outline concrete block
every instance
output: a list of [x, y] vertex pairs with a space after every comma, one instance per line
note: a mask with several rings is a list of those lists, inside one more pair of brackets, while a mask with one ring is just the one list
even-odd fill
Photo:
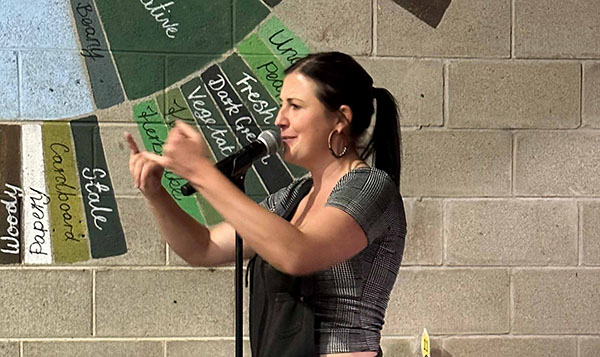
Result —
[[600, 31], [600, 3], [596, 1], [577, 0], [569, 1], [553, 0], [539, 1], [515, 0], [514, 5], [515, 22], [514, 29], [514, 53], [517, 57], [556, 58], [596, 58], [600, 56], [600, 43], [597, 36]]
[[400, 6], [394, 0], [378, 0], [377, 19], [377, 54], [388, 56], [440, 56], [463, 57], [510, 57], [510, 41], [511, 13], [509, 0], [491, 1], [463, 0], [456, 0], [452, 1], [440, 23], [435, 29], [431, 27]]
[[431, 200], [427, 199], [423, 200], [404, 199], [407, 219], [407, 234], [402, 265], [442, 265], [443, 228], [442, 219], [442, 204], [440, 200]]
[[454, 265], [576, 265], [578, 260], [577, 244], [578, 238], [578, 215], [576, 203], [564, 201], [522, 200], [503, 200], [453, 201], [447, 202], [445, 211], [446, 263]]
[[122, 356], [133, 357], [164, 357], [164, 351], [162, 342], [158, 341], [74, 341], [70, 342], [56, 341], [57, 342], [24, 342], [23, 357], [36, 356], [45, 356], [78, 357], [83, 356], [90, 357]]
[[1, 343], [0, 344], [0, 357], [15, 357], [19, 356], [20, 352], [20, 350], [19, 343], [15, 342], [3, 342]]
[[32, 50], [30, 51], [21, 51], [22, 60], [21, 97], [21, 116], [26, 119], [47, 119], [62, 118], [89, 113], [93, 111], [93, 103], [89, 85], [84, 70], [83, 60], [77, 52], [71, 51], [54, 51]]
[[395, 97], [397, 101], [401, 117], [400, 124], [406, 126], [412, 125], [419, 126], [443, 126], [443, 115], [442, 111], [443, 101], [443, 80], [442, 65], [440, 61], [426, 60], [408, 60], [398, 59], [358, 57], [358, 61], [373, 77], [375, 86], [387, 88]]
[[580, 218], [581, 226], [581, 262], [585, 265], [600, 265], [600, 202], [585, 202], [580, 205], [581, 219]]
[[449, 99], [448, 118], [448, 127], [458, 128], [576, 128], [580, 121], [580, 65], [576, 63], [561, 63], [518, 61], [505, 62], [491, 61], [469, 61], [467, 62], [451, 62], [448, 67], [448, 95]]
[[284, 1], [273, 9], [273, 13], [293, 32], [305, 41], [306, 45], [313, 51], [341, 51], [355, 55], [365, 55], [370, 53], [372, 45], [371, 40], [371, 27], [372, 7], [371, 2], [359, 0], [297, 0], [293, 1]]
[[522, 337], [502, 336], [500, 337], [467, 337], [449, 338], [444, 341], [444, 350], [450, 356], [473, 357], [485, 356], [490, 357], [519, 356], [569, 357], [577, 357], [577, 340], [573, 337]]
[[3, 313], [3, 317], [0, 323], [0, 336], [8, 338], [64, 337], [83, 337], [91, 335], [92, 307], [92, 272], [81, 270], [56, 271], [40, 270], [2, 270], [0, 274], [0, 281], [2, 281], [0, 309]]
[[71, 16], [69, 1], [39, 0], [33, 1], [3, 0], [0, 12], [0, 48], [42, 48], [51, 49], [55, 48], [68, 49], [77, 49], [78, 45], [75, 36]]
[[436, 269], [402, 268], [399, 273], [387, 309], [383, 334], [392, 335], [405, 334], [417, 336], [426, 327], [430, 334], [452, 334], [507, 333], [509, 329], [509, 276], [505, 269]]
[[590, 63], [584, 63], [583, 68], [583, 88], [582, 111], [582, 118], [583, 126], [596, 128], [600, 128], [600, 96], [597, 94], [600, 93], [600, 62], [592, 62]]
[[579, 337], [579, 356], [583, 357], [586, 356], [593, 356], [597, 355], [600, 350], [600, 337]]
[[[399, 337], [387, 337], [383, 336], [381, 342], [381, 347], [385, 356], [414, 356], [421, 355], [420, 344], [420, 340], [421, 334], [413, 338]], [[430, 336], [431, 350], [431, 357], [441, 357], [441, 344], [442, 340], [434, 337]]]
[[435, 131], [420, 130], [416, 131], [404, 131], [402, 140], [403, 154], [403, 166], [401, 191], [404, 196], [505, 196], [510, 195], [511, 166], [511, 134], [506, 132], [478, 131]]
[[154, 337], [189, 336], [233, 336], [234, 316], [234, 294], [233, 273], [229, 271], [215, 270], [132, 270], [128, 271], [118, 270], [98, 271], [96, 278], [96, 323], [98, 336], [150, 336]]
[[514, 193], [518, 195], [533, 196], [600, 196], [600, 164], [598, 160], [600, 156], [600, 134], [592, 131], [560, 132], [556, 131], [541, 131], [537, 132], [522, 132], [515, 134], [515, 152]]
[[[235, 355], [235, 339], [226, 339], [228, 340], [208, 341], [172, 341], [167, 342], [167, 357], [229, 357]], [[244, 340], [243, 345], [243, 356], [251, 356], [250, 344], [249, 340]]]
[[19, 91], [18, 58], [18, 53], [15, 51], [0, 51], [0, 85], [3, 89], [0, 93], [0, 118], [9, 119], [17, 118], [19, 115]]
[[151, 265], [165, 265], [166, 260], [165, 253], [165, 244], [162, 240], [158, 227], [143, 198], [135, 198], [117, 197], [119, 211], [127, 246], [127, 253], [122, 255], [90, 260], [85, 263], [87, 265], [142, 265], [146, 266]]
[[598, 281], [600, 277], [600, 269], [524, 269], [514, 271], [511, 278], [513, 296], [512, 333], [519, 334], [596, 334], [600, 333], [600, 296], [598, 292]]

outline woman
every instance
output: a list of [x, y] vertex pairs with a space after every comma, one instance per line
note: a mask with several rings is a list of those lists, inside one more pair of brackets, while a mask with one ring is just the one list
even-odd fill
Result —
[[[344, 356], [361, 357], [381, 355], [380, 333], [388, 300], [402, 257], [406, 227], [402, 201], [399, 193], [400, 151], [396, 103], [388, 90], [373, 87], [372, 77], [351, 57], [337, 52], [310, 54], [287, 69], [281, 92], [281, 108], [274, 123], [281, 129], [284, 148], [284, 160], [307, 169], [310, 173], [257, 204], [242, 193], [207, 160], [196, 155], [204, 150], [202, 138], [194, 129], [179, 122], [171, 131], [161, 156], [139, 151], [131, 136], [126, 134], [131, 150], [130, 169], [136, 186], [144, 194], [166, 240], [175, 252], [192, 265], [213, 266], [234, 261], [235, 233], [244, 240], [244, 256], [251, 259], [249, 269], [251, 275], [250, 338], [254, 356]], [[190, 182], [222, 215], [226, 221], [208, 229], [180, 210], [159, 183], [163, 168], [167, 168]], [[377, 107], [376, 121], [371, 139], [362, 153], [358, 154], [357, 141], [369, 126], [375, 103]], [[364, 159], [375, 152], [375, 168], [368, 167]]]

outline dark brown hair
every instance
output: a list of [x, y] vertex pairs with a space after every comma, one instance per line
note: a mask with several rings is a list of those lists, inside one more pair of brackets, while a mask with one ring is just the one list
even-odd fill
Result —
[[316, 96], [329, 111], [337, 111], [341, 105], [347, 105], [352, 109], [353, 117], [350, 128], [352, 139], [357, 140], [370, 126], [371, 118], [375, 110], [373, 98], [377, 105], [376, 120], [372, 136], [360, 155], [363, 160], [374, 153], [375, 167], [387, 172], [397, 186], [399, 186], [401, 162], [401, 147], [397, 104], [392, 94], [384, 88], [374, 88], [372, 78], [361, 65], [349, 55], [338, 52], [323, 52], [311, 54], [297, 61], [285, 71], [286, 75], [296, 71], [312, 79], [318, 86]]

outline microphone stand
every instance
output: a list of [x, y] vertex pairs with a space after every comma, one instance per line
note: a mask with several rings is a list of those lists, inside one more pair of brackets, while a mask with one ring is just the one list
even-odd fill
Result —
[[[243, 357], [243, 242], [240, 236], [236, 232], [235, 239], [235, 253], [236, 257], [235, 266], [235, 289], [235, 315], [236, 319], [235, 324], [235, 357]], [[236, 177], [232, 177], [232, 181], [240, 190], [244, 191], [244, 180], [246, 172]]]
[[[235, 327], [235, 357], [243, 357], [243, 242], [240, 236], [236, 232], [235, 245], [235, 254], [236, 258], [235, 267], [235, 314], [236, 318]], [[219, 170], [235, 184], [238, 189], [244, 192], [244, 181], [247, 171], [252, 166], [252, 160], [241, 159], [242, 155], [230, 156], [221, 161]], [[187, 196], [192, 194], [196, 190], [188, 184], [182, 187], [182, 193]], [[249, 152], [245, 152], [244, 155], [249, 155]], [[246, 164], [241, 163], [246, 162]]]

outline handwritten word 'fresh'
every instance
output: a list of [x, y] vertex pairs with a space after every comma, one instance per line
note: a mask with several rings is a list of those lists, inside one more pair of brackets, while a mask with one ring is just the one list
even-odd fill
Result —
[[274, 106], [267, 109], [270, 104], [266, 101], [261, 99], [260, 93], [254, 91], [252, 83], [257, 83], [257, 79], [245, 72], [243, 72], [244, 77], [236, 83], [241, 93], [246, 93], [247, 98], [252, 104], [252, 109], [257, 113], [262, 116], [262, 122], [266, 125], [271, 125], [271, 119], [273, 119], [278, 108]]

